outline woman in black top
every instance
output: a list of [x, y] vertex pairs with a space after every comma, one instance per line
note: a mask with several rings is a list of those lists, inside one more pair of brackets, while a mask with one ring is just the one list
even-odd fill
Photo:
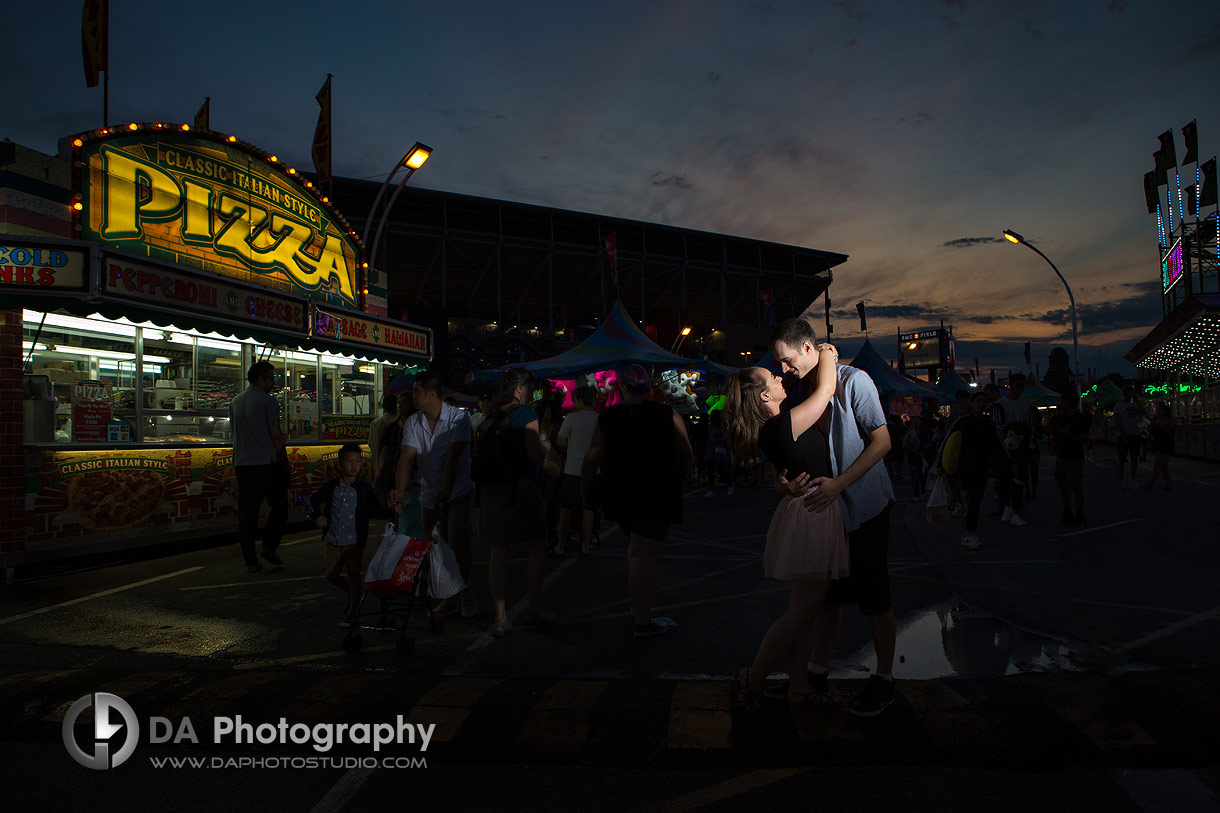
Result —
[[981, 545], [977, 534], [980, 506], [993, 463], [1001, 461], [1001, 470], [1007, 475], [1012, 465], [1009, 453], [1002, 440], [995, 422], [986, 413], [989, 398], [983, 393], [975, 393], [970, 400], [971, 413], [957, 421], [949, 433], [960, 432], [960, 451], [957, 461], [957, 475], [966, 495], [967, 511], [961, 545], [977, 551]]
[[1150, 480], [1141, 487], [1150, 491], [1158, 476], [1164, 477], [1165, 489], [1172, 490], [1171, 480], [1168, 467], [1169, 456], [1173, 453], [1176, 429], [1176, 425], [1169, 406], [1164, 402], [1157, 402], [1151, 424], [1151, 450], [1154, 456], [1153, 470]]
[[623, 400], [602, 412], [595, 427], [582, 469], [582, 489], [588, 505], [593, 475], [601, 468], [601, 505], [606, 517], [616, 520], [628, 542], [628, 573], [635, 637], [651, 637], [665, 633], [670, 629], [650, 619], [655, 580], [656, 559], [671, 523], [682, 521], [682, 484], [691, 463], [692, 452], [682, 418], [669, 406], [646, 399], [651, 389], [647, 371], [638, 365], [630, 365], [619, 373], [618, 384]]
[[810, 627], [825, 598], [829, 581], [848, 575], [848, 553], [843, 525], [837, 502], [821, 513], [807, 510], [802, 502], [813, 478], [830, 476], [827, 440], [816, 426], [835, 392], [837, 383], [836, 350], [825, 344], [819, 352], [815, 392], [792, 409], [781, 409], [786, 397], [781, 378], [762, 368], [750, 368], [728, 377], [725, 408], [728, 435], [737, 459], [750, 459], [760, 446], [776, 470], [777, 490], [784, 494], [768, 529], [763, 560], [765, 575], [789, 583], [789, 608], [774, 621], [764, 637], [752, 666], [737, 673], [733, 689], [734, 702], [741, 710], [752, 711], [760, 708], [756, 700], [770, 671], [781, 659], [786, 661], [790, 678], [788, 700], [795, 703], [803, 702], [816, 694], [809, 685], [806, 665], [809, 655]]

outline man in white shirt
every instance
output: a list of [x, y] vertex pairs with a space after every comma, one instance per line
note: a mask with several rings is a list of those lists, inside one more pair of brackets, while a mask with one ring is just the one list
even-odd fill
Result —
[[[421, 483], [422, 523], [425, 533], [431, 533], [437, 522], [442, 522], [441, 535], [454, 551], [464, 581], [469, 585], [471, 561], [470, 545], [473, 486], [470, 478], [472, 433], [469, 418], [464, 411], [443, 401], [441, 395], [441, 381], [438, 372], [426, 371], [416, 377], [414, 385], [414, 405], [418, 411], [404, 425], [401, 454], [399, 458], [396, 487], [389, 497], [393, 503], [404, 495], [414, 469], [418, 467]], [[465, 618], [477, 614], [477, 603], [468, 585], [463, 593], [443, 602], [439, 611], [443, 614], [460, 610]]]
[[574, 394], [575, 411], [566, 416], [562, 423], [556, 442], [557, 449], [566, 455], [565, 460], [558, 523], [558, 538], [553, 554], [560, 556], [566, 555], [566, 545], [572, 522], [573, 514], [579, 512], [581, 519], [581, 553], [586, 556], [590, 554], [594, 517], [593, 511], [582, 504], [581, 473], [583, 461], [598, 421], [598, 414], [594, 409], [597, 393], [595, 387], [578, 387]]

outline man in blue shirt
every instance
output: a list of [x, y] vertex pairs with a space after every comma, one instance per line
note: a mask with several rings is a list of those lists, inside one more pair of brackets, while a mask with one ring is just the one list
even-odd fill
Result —
[[[893, 488], [883, 462], [891, 447], [890, 433], [875, 384], [865, 371], [838, 364], [838, 387], [817, 428], [827, 434], [833, 478], [817, 478], [811, 483], [818, 488], [804, 499], [809, 510], [824, 511], [834, 500], [841, 500], [840, 508], [848, 534], [851, 577], [830, 582], [825, 611], [818, 613], [814, 626], [813, 646], [809, 665], [811, 686], [817, 691], [816, 702], [834, 702], [828, 679], [829, 654], [841, 623], [841, 604], [854, 601], [869, 619], [877, 658], [877, 669], [864, 690], [850, 705], [856, 716], [876, 716], [895, 700], [892, 671], [896, 637], [896, 618], [891, 604], [888, 573], [889, 507], [894, 500]], [[818, 363], [816, 336], [810, 322], [797, 318], [781, 324], [772, 336], [771, 349], [785, 373], [795, 374], [802, 383], [811, 382]]]

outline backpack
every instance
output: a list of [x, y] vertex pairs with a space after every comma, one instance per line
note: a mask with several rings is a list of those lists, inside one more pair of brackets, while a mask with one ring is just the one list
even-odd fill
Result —
[[471, 479], [480, 486], [493, 485], [513, 484], [524, 469], [523, 462], [526, 456], [523, 431], [512, 427], [510, 414], [504, 410], [489, 416], [479, 425], [474, 438], [471, 467]]

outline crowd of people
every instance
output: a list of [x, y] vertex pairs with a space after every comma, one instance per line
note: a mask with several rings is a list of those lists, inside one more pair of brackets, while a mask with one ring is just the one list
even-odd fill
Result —
[[[869, 623], [878, 666], [850, 707], [858, 716], [878, 715], [893, 702], [896, 620], [890, 597], [888, 557], [890, 507], [895, 499], [892, 479], [909, 476], [914, 500], [925, 500], [929, 481], [947, 496], [949, 515], [963, 519], [962, 546], [978, 550], [981, 506], [988, 483], [994, 483], [999, 521], [1022, 527], [1025, 499], [1036, 499], [1040, 441], [1048, 440], [1056, 459], [1054, 477], [1064, 505], [1062, 520], [1068, 526], [1084, 523], [1083, 468], [1092, 445], [1093, 419], [1067, 396], [1046, 424], [1023, 394], [1024, 375], [1011, 375], [1006, 393], [990, 384], [978, 392], [959, 391], [947, 416], [924, 414], [903, 422], [884, 412], [876, 386], [866, 372], [839, 364], [835, 347], [817, 342], [810, 323], [792, 319], [775, 329], [770, 348], [785, 375], [751, 367], [727, 377], [723, 410], [696, 421], [649, 397], [653, 385], [645, 368], [630, 364], [618, 372], [618, 402], [604, 408], [594, 387], [577, 388], [568, 414], [555, 394], [536, 401], [533, 375], [523, 367], [506, 371], [496, 394], [482, 397], [473, 416], [442, 397], [442, 378], [432, 371], [417, 375], [410, 391], [386, 397], [369, 433], [373, 482], [359, 480], [363, 459], [359, 444], [346, 444], [338, 455], [339, 472], [308, 500], [326, 543], [326, 578], [349, 599], [341, 626], [354, 625], [363, 587], [362, 566], [371, 523], [384, 516], [401, 532], [420, 537], [439, 526], [467, 586], [471, 583], [471, 543], [476, 537], [490, 549], [487, 576], [493, 637], [503, 637], [518, 626], [545, 630], [556, 618], [541, 605], [545, 556], [566, 556], [575, 530], [583, 556], [595, 546], [599, 516], [617, 524], [627, 543], [630, 634], [641, 639], [663, 635], [673, 627], [651, 616], [658, 557], [671, 527], [682, 521], [683, 491], [694, 477], [715, 497], [718, 479], [730, 496], [739, 475], [755, 480], [764, 460], [780, 500], [766, 530], [762, 572], [788, 585], [788, 608], [767, 628], [751, 664], [734, 675], [731, 694], [738, 710], [756, 711], [763, 696], [793, 703], [841, 704], [828, 679], [829, 658], [846, 604], [856, 604]], [[258, 510], [265, 499], [272, 509], [260, 557], [273, 564], [286, 512], [285, 447], [270, 392], [273, 366], [261, 361], [249, 370], [250, 389], [234, 401], [235, 462], [241, 489], [238, 536], [249, 572], [262, 570], [254, 549]], [[1129, 389], [1114, 411], [1118, 481], [1134, 483], [1139, 458], [1149, 450], [1155, 458], [1148, 489], [1159, 479], [1172, 489], [1168, 466], [1175, 426], [1167, 406], [1157, 403], [1150, 418]], [[514, 544], [528, 548], [524, 613], [509, 619], [508, 548]], [[438, 613], [476, 617], [480, 602], [469, 587], [441, 603]], [[770, 670], [783, 663], [789, 679], [768, 685]]]

